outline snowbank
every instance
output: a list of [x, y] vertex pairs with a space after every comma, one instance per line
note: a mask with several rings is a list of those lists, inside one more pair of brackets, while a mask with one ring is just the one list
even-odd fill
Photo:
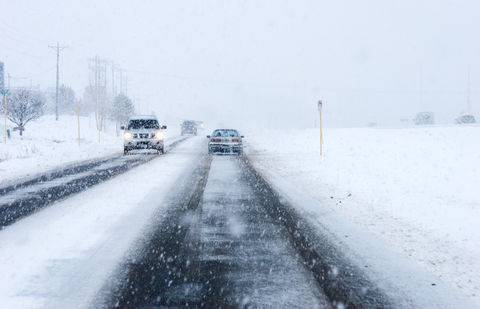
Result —
[[77, 120], [75, 116], [67, 115], [61, 115], [59, 121], [55, 121], [54, 115], [46, 115], [37, 120], [27, 124], [23, 137], [18, 136], [18, 132], [12, 132], [12, 139], [8, 140], [6, 144], [0, 142], [0, 185], [13, 178], [30, 176], [60, 165], [122, 152], [121, 138], [116, 136], [114, 127], [111, 123], [107, 123], [106, 131], [99, 136], [96, 127], [94, 117], [80, 117], [81, 139], [80, 144], [77, 139]]
[[258, 132], [248, 134], [249, 154], [257, 168], [298, 207], [309, 214], [315, 224], [331, 233], [332, 237], [343, 244], [347, 253], [369, 268], [369, 272], [392, 290], [396, 290], [397, 297], [408, 301], [405, 305], [432, 306], [458, 305], [457, 301], [472, 301], [480, 306], [480, 196], [477, 191], [480, 186], [480, 126], [395, 129], [361, 128], [325, 130], [325, 159], [320, 159], [318, 130], [293, 130]]
[[[55, 121], [54, 115], [46, 115], [37, 120], [27, 124], [23, 137], [18, 136], [18, 132], [13, 132], [12, 139], [7, 140], [7, 145], [3, 143], [3, 130], [1, 135], [2, 139], [0, 143], [0, 186], [15, 179], [28, 177], [66, 164], [122, 153], [123, 147], [121, 133], [117, 136], [114, 123], [107, 121], [106, 130], [99, 135], [97, 130], [94, 116], [86, 117], [80, 117], [81, 139], [79, 144], [77, 137], [77, 118], [72, 115], [61, 115], [59, 121]], [[177, 129], [173, 134], [169, 128], [167, 135], [177, 134]]]

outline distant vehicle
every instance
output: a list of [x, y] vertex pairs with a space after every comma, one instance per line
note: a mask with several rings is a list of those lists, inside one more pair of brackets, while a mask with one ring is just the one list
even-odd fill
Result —
[[462, 115], [455, 119], [455, 123], [458, 124], [471, 124], [476, 123], [476, 120], [474, 116], [473, 115], [465, 114], [466, 115]]
[[434, 118], [434, 113], [432, 112], [419, 112], [413, 120], [414, 124], [417, 125], [432, 125], [435, 123]]
[[198, 131], [198, 125], [196, 121], [188, 120], [186, 120], [182, 122], [181, 127], [181, 135], [197, 135]]
[[243, 140], [244, 136], [240, 135], [238, 131], [233, 129], [218, 129], [213, 131], [212, 135], [207, 135], [207, 138], [209, 138], [208, 149], [209, 154], [220, 153], [232, 153], [240, 155], [243, 153]]
[[160, 153], [164, 154], [164, 131], [167, 127], [164, 125], [160, 126], [156, 116], [135, 116], [130, 118], [126, 127], [122, 126], [121, 129], [125, 130], [124, 135], [124, 154], [125, 154], [134, 149], [153, 149]]

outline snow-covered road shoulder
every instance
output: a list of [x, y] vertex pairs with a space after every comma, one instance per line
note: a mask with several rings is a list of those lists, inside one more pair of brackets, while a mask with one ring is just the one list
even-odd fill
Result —
[[480, 179], [480, 150], [477, 142], [480, 138], [480, 127], [440, 127], [401, 129], [331, 129], [326, 132], [326, 158], [319, 159], [318, 130], [290, 130], [258, 132], [249, 134], [248, 154], [253, 164], [277, 190], [317, 226], [322, 233], [326, 233], [344, 249], [345, 253], [359, 264], [402, 305], [424, 307], [455, 307], [463, 302], [480, 304], [480, 279], [476, 274], [480, 273], [480, 229], [480, 201], [476, 192]]
[[170, 153], [64, 201], [55, 204], [0, 231], [0, 272], [2, 276], [0, 283], [0, 298], [5, 308], [29, 307], [86, 307], [109, 275], [142, 232], [154, 212], [162, 209], [163, 200], [183, 173], [189, 171], [196, 163], [202, 144], [200, 138], [193, 138], [181, 144]]
[[[27, 180], [65, 167], [69, 167], [115, 156], [120, 156], [123, 152], [123, 142], [120, 130], [116, 133], [115, 125], [107, 120], [105, 124], [105, 129], [99, 134], [96, 128], [94, 115], [80, 117], [81, 141], [77, 140], [77, 118], [72, 115], [61, 115], [57, 122], [53, 115], [47, 115], [29, 123], [23, 137], [14, 132], [11, 139], [8, 139], [6, 144], [0, 141], [0, 187], [4, 187], [17, 182]], [[179, 130], [174, 127], [168, 130], [166, 136], [167, 145], [179, 138]]]

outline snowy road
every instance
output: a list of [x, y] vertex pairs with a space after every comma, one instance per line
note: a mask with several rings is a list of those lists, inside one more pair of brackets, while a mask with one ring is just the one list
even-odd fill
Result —
[[180, 144], [161, 160], [151, 160], [129, 171], [34, 213], [4, 228], [0, 233], [0, 298], [4, 306], [11, 308], [38, 307], [59, 308], [163, 306], [226, 307], [268, 307], [329, 308], [341, 303], [351, 307], [390, 307], [389, 300], [336, 250], [335, 246], [319, 236], [290, 206], [283, 201], [253, 169], [246, 158], [230, 156], [209, 156], [205, 154], [205, 145], [201, 138], [193, 138]]
[[299, 218], [294, 218], [251, 169], [244, 159], [227, 156], [205, 157], [187, 185], [172, 198], [168, 215], [161, 218], [136, 252], [119, 267], [113, 281], [105, 286], [94, 306], [145, 307], [243, 307], [328, 308], [340, 303], [352, 306], [390, 307], [388, 300], [352, 266], [338, 259], [338, 253], [331, 247], [319, 258], [319, 253], [311, 251]]

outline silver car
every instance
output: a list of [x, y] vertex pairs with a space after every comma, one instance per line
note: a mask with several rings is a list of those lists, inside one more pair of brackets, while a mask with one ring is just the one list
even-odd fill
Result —
[[128, 121], [127, 127], [122, 126], [124, 133], [124, 154], [125, 154], [134, 149], [153, 149], [160, 153], [164, 154], [164, 139], [165, 137], [164, 130], [168, 127], [164, 126], [160, 126], [156, 116], [136, 116], [130, 118]]
[[244, 136], [239, 134], [238, 130], [230, 129], [218, 129], [213, 131], [211, 135], [207, 135], [207, 138], [209, 138], [208, 149], [209, 154], [220, 153], [232, 153], [241, 155], [243, 152], [243, 140]]

